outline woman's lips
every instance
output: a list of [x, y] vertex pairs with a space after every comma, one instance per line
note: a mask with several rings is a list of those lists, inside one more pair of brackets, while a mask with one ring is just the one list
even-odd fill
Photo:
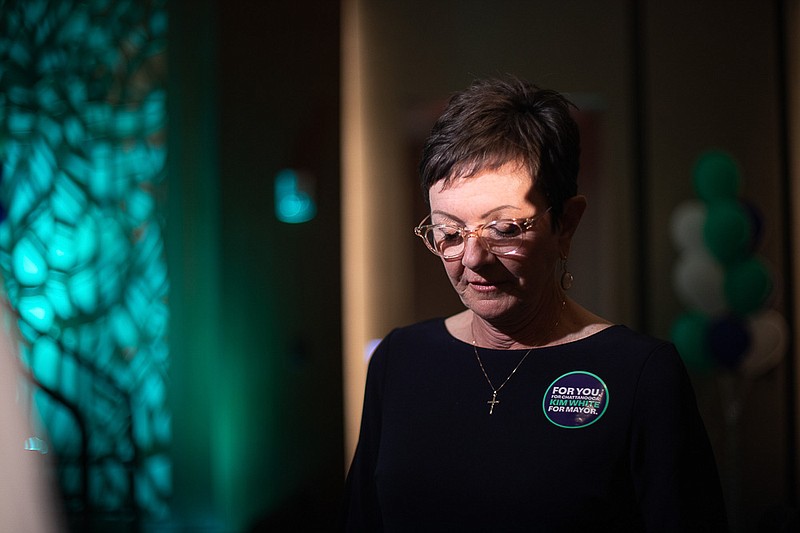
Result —
[[496, 291], [499, 286], [495, 283], [480, 281], [472, 281], [468, 284], [474, 291], [479, 292], [489, 292]]

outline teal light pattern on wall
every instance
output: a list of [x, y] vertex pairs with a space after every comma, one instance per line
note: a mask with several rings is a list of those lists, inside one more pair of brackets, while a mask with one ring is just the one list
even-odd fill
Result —
[[68, 512], [100, 512], [166, 515], [171, 488], [171, 463], [167, 452], [171, 437], [171, 421], [166, 399], [168, 380], [168, 277], [164, 253], [162, 200], [166, 153], [165, 43], [167, 24], [165, 0], [135, 1], [113, 0], [0, 0], [0, 245], [0, 264], [7, 298], [17, 314], [24, 366], [30, 371], [31, 393], [45, 432], [46, 447], [56, 454], [59, 480]]

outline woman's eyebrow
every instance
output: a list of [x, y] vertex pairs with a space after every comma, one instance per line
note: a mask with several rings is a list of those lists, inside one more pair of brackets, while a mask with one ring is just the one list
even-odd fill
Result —
[[487, 217], [493, 213], [498, 211], [510, 208], [511, 209], [519, 210], [520, 208], [512, 205], [506, 204], [507, 205], [502, 205], [494, 208], [481, 215], [482, 219]]
[[463, 221], [460, 218], [441, 210], [432, 210], [430, 215], [438, 214], [448, 218], [456, 222], [462, 223], [463, 225]]

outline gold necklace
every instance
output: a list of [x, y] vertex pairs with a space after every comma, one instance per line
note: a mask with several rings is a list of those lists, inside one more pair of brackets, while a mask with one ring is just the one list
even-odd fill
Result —
[[490, 404], [489, 414], [492, 415], [495, 406], [501, 402], [496, 398], [499, 392], [508, 382], [535, 347], [539, 347], [555, 330], [560, 322], [560, 318], [566, 303], [564, 298], [555, 323], [552, 327], [542, 339], [541, 343], [534, 344], [523, 356], [511, 372], [500, 385], [499, 387], [495, 388], [482, 363], [477, 347], [473, 330], [473, 337], [472, 344], [475, 355], [480, 367], [487, 382], [492, 390], [492, 398], [485, 403]]

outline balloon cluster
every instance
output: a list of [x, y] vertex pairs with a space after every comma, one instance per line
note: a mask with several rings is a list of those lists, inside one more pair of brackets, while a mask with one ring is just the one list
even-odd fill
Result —
[[693, 185], [698, 199], [687, 200], [674, 210], [670, 222], [671, 238], [681, 253], [673, 272], [674, 289], [686, 309], [673, 323], [670, 336], [687, 364], [699, 370], [707, 370], [717, 366], [751, 375], [764, 373], [776, 365], [785, 352], [789, 328], [781, 314], [767, 307], [774, 288], [773, 275], [765, 260], [756, 253], [763, 234], [763, 218], [756, 207], [739, 199], [741, 175], [738, 163], [729, 154], [713, 149], [700, 155], [693, 169]]

